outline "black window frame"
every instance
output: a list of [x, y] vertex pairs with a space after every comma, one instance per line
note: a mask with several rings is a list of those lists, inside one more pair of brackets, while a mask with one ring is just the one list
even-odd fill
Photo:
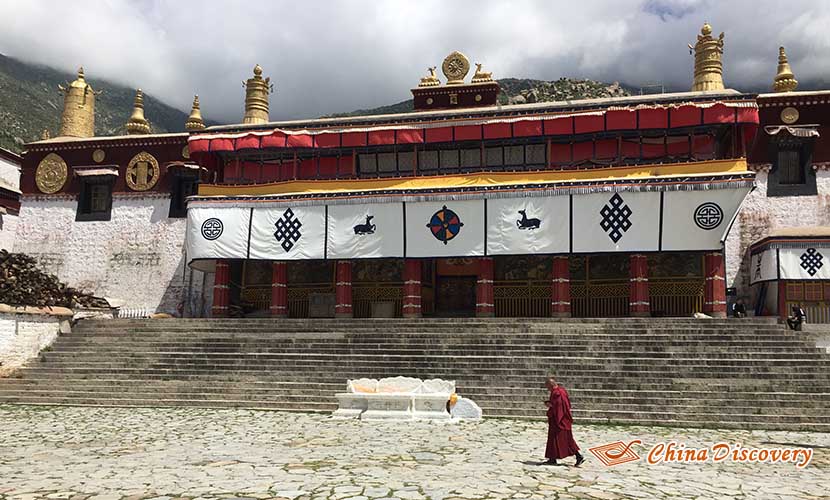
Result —
[[[769, 172], [767, 182], [767, 197], [792, 196], [817, 196], [816, 172], [811, 168], [812, 162], [812, 157], [815, 141], [813, 137], [798, 137], [782, 131], [770, 140], [769, 155], [772, 166]], [[782, 152], [796, 152], [799, 171], [796, 175], [803, 181], [798, 183], [787, 182], [792, 177], [792, 173], [784, 172], [785, 165], [781, 164]]]
[[[187, 214], [187, 197], [197, 194], [200, 181], [198, 173], [190, 169], [182, 169], [178, 168], [173, 171], [171, 186], [171, 197], [168, 215], [168, 218], [185, 218]], [[190, 190], [185, 188], [190, 186]]]
[[[110, 221], [113, 201], [113, 191], [115, 176], [104, 175], [106, 176], [92, 176], [82, 177], [80, 181], [80, 190], [77, 201], [76, 221], [80, 222], [91, 221]], [[91, 206], [93, 193], [93, 186], [102, 186], [106, 188], [105, 200], [104, 201], [105, 208], [102, 210], [93, 210]]]

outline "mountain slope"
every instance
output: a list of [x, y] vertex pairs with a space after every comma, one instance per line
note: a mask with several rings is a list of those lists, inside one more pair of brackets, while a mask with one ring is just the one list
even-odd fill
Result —
[[[529, 79], [506, 78], [497, 80], [501, 88], [498, 100], [500, 104], [514, 104], [612, 97], [618, 97], [631, 95], [632, 90], [616, 82], [609, 84], [592, 80], [586, 80], [562, 78], [552, 81]], [[368, 109], [362, 109], [349, 112], [329, 115], [333, 117], [360, 116], [403, 113], [413, 111], [413, 100], [409, 99], [395, 104]]]
[[[52, 136], [56, 136], [63, 107], [63, 98], [56, 86], [76, 79], [76, 74], [65, 73], [48, 67], [25, 63], [0, 54], [0, 146], [20, 153], [24, 143], [40, 139], [43, 130], [48, 129]], [[96, 97], [95, 110], [96, 135], [116, 135], [125, 133], [124, 125], [132, 111], [135, 89], [89, 77], [89, 71], [86, 79], [96, 91], [104, 90], [102, 94]], [[165, 104], [144, 92], [145, 114], [150, 122], [154, 133], [174, 132], [183, 131], [188, 114]]]

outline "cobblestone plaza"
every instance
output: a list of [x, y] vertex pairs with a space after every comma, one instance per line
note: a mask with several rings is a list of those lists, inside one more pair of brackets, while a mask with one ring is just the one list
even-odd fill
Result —
[[[830, 434], [818, 433], [598, 426], [575, 426], [574, 433], [589, 460], [580, 468], [539, 466], [544, 450], [547, 423], [539, 421], [492, 419], [476, 423], [389, 422], [379, 423], [332, 419], [325, 415], [242, 410], [60, 407], [0, 406], [0, 500], [28, 500], [38, 498], [81, 500], [89, 499], [268, 498], [345, 500], [392, 499], [490, 499], [755, 498], [797, 499], [830, 498]], [[678, 463], [646, 464], [645, 456], [654, 444], [673, 440], [688, 447], [705, 448], [719, 442], [759, 448], [813, 448], [812, 461], [802, 469], [791, 463]], [[643, 459], [611, 467], [605, 466], [586, 450], [611, 442], [637, 440], [644, 444], [633, 447]]]

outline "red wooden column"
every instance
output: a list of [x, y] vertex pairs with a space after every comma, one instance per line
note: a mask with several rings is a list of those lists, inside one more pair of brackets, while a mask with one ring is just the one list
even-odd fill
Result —
[[630, 316], [641, 317], [645, 317], [650, 316], [650, 311], [647, 256], [643, 254], [632, 254], [630, 257], [630, 297], [629, 302]]
[[494, 296], [494, 259], [489, 257], [483, 257], [479, 259], [479, 266], [478, 277], [476, 285], [476, 317], [492, 317], [495, 315]]
[[230, 275], [229, 262], [225, 260], [217, 260], [215, 264], [215, 273], [213, 291], [213, 299], [211, 313], [212, 317], [228, 317]]
[[705, 278], [704, 295], [703, 313], [713, 317], [725, 318], [727, 310], [726, 303], [725, 280], [725, 266], [723, 252], [711, 252], [704, 255], [704, 274]]
[[405, 259], [404, 263], [403, 280], [404, 280], [403, 291], [402, 316], [405, 318], [418, 318], [422, 317], [421, 303], [422, 299], [422, 285], [421, 278], [422, 270], [421, 261], [416, 259]]
[[569, 271], [569, 256], [554, 256], [552, 264], [551, 289], [551, 317], [571, 317], [571, 301]]
[[272, 284], [271, 303], [269, 311], [271, 317], [286, 318], [288, 314], [287, 291], [287, 262], [272, 262]]
[[338, 260], [336, 263], [335, 278], [335, 318], [353, 318], [352, 286], [352, 262], [347, 260]]

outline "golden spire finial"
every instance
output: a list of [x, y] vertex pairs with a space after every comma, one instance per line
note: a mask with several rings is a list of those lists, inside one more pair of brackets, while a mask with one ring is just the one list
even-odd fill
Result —
[[775, 92], [788, 92], [796, 90], [798, 82], [795, 78], [787, 58], [784, 47], [783, 46], [779, 48], [779, 56], [778, 61], [777, 74], [774, 79], [773, 88]]
[[192, 109], [190, 114], [185, 124], [186, 130], [191, 131], [197, 131], [205, 129], [205, 125], [201, 115], [200, 109], [200, 105], [198, 95], [195, 95], [192, 105]]
[[694, 46], [689, 45], [690, 50], [693, 50], [695, 59], [694, 66], [694, 79], [692, 91], [697, 91], [720, 90], [724, 89], [724, 85], [722, 77], [722, 60], [724, 40], [724, 33], [721, 33], [717, 39], [711, 36], [712, 28], [708, 23], [704, 23], [701, 29], [701, 34], [697, 36], [697, 41]]
[[85, 137], [94, 137], [94, 102], [96, 93], [85, 80], [82, 65], [77, 72], [77, 78], [66, 86], [58, 85], [59, 89], [64, 96], [64, 105], [58, 136]]
[[141, 134], [150, 134], [150, 125], [144, 115], [143, 92], [139, 87], [136, 92], [133, 112], [125, 126], [127, 130], [128, 134], [134, 135]]
[[270, 77], [262, 78], [262, 70], [261, 66], [257, 64], [254, 68], [254, 76], [242, 84], [246, 88], [245, 109], [245, 114], [243, 119], [243, 123], [248, 124], [260, 124], [269, 122], [269, 100], [268, 96], [273, 90], [273, 86], [270, 82]]

